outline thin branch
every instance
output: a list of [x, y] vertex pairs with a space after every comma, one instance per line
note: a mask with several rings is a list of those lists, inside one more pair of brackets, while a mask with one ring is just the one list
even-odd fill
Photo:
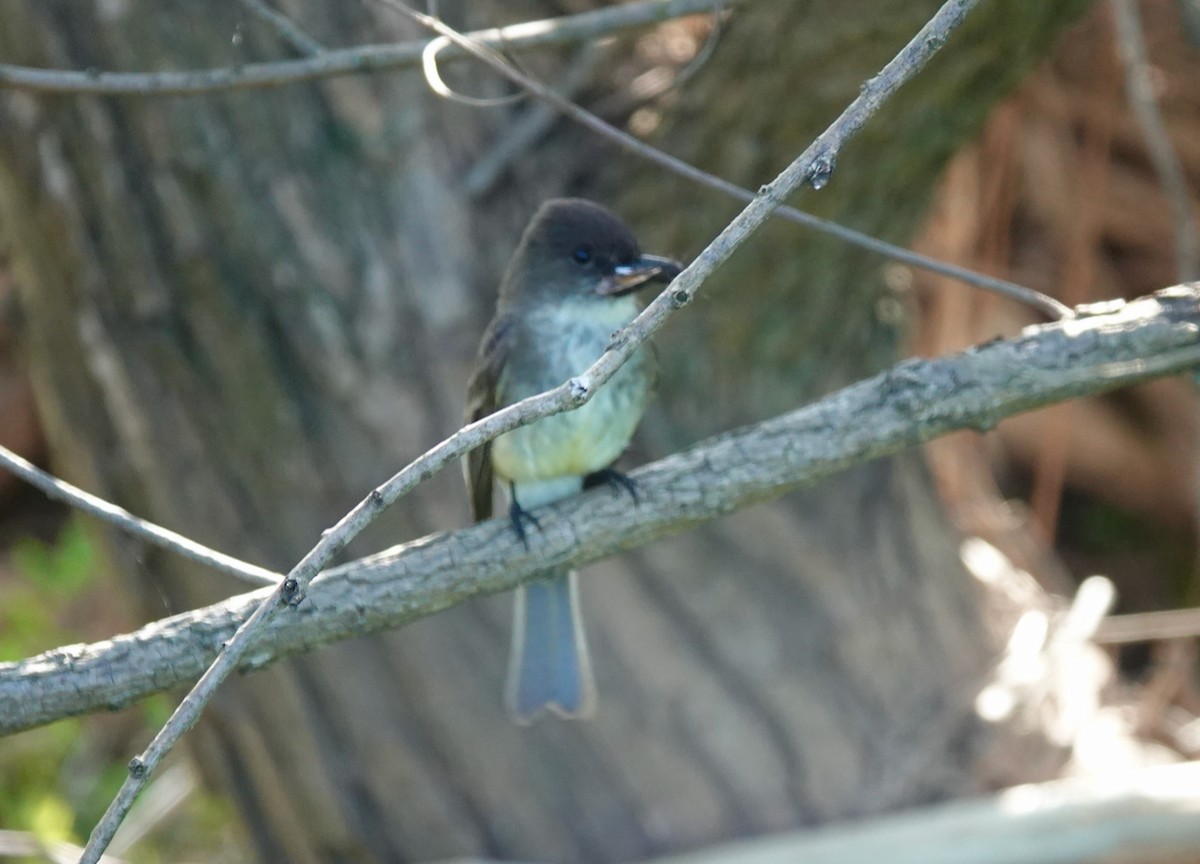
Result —
[[1200, 278], [1200, 227], [1191, 199], [1189, 183], [1167, 133], [1154, 91], [1140, 18], [1135, 0], [1113, 0], [1118, 41], [1126, 75], [1126, 88], [1161, 186], [1170, 204], [1174, 231], [1177, 278], [1181, 280]]
[[526, 97], [520, 93], [497, 97], [476, 97], [459, 93], [451, 88], [443, 79], [438, 64], [438, 56], [440, 52], [453, 44], [447, 39], [440, 37], [429, 42], [422, 54], [422, 71], [429, 88], [437, 95], [448, 100], [471, 107], [500, 107], [522, 100]]
[[[436, 18], [415, 11], [396, 0], [377, 0], [380, 4], [413, 18], [454, 43], [547, 104], [551, 105], [575, 121], [632, 153], [660, 165], [677, 174], [745, 202], [755, 201], [755, 194], [715, 175], [706, 172], [664, 152], [617, 128], [560, 95], [544, 84], [518, 70], [489, 46], [454, 30]], [[775, 214], [789, 220], [898, 261], [962, 281], [1016, 300], [1039, 310], [1051, 320], [1070, 317], [1072, 309], [1057, 300], [1027, 287], [991, 277], [901, 248], [832, 222], [782, 204], [781, 200], [776, 203]], [[863, 94], [877, 89], [877, 77], [864, 86]], [[825, 178], [814, 184], [816, 189], [824, 185]]]
[[[124, 855], [144, 839], [151, 832], [169, 825], [176, 811], [200, 786], [197, 766], [190, 760], [178, 760], [169, 766], [153, 780], [146, 792], [132, 809], [128, 818], [117, 833], [110, 848], [110, 854]], [[72, 860], [72, 864], [79, 859], [77, 854]]]
[[[82, 849], [74, 844], [63, 842], [46, 841], [37, 836], [34, 832], [0, 829], [0, 860], [12, 858], [24, 861], [46, 861], [52, 864], [72, 864], [79, 859]], [[128, 864], [124, 860], [113, 856], [105, 855], [101, 860], [101, 864]]]
[[83, 512], [109, 523], [133, 536], [219, 571], [256, 584], [276, 584], [283, 578], [281, 574], [238, 559], [207, 547], [189, 538], [138, 517], [111, 503], [84, 491], [44, 471], [6, 448], [0, 446], [0, 466], [43, 492], [50, 498], [64, 502]]
[[[539, 514], [542, 530], [531, 535], [526, 549], [503, 519], [425, 537], [383, 553], [325, 571], [313, 585], [321, 600], [269, 625], [256, 636], [239, 666], [244, 672], [327, 643], [399, 626], [442, 610], [471, 596], [509, 590], [553, 565], [580, 567], [804, 486], [810, 486], [838, 472], [958, 430], [993, 428], [1002, 418], [1068, 398], [1088, 396], [1155, 377], [1185, 371], [1200, 363], [1200, 285], [1114, 306], [1070, 321], [1029, 328], [1021, 336], [931, 360], [910, 360], [799, 409], [747, 429], [713, 439], [635, 471], [640, 493], [636, 508], [602, 490], [570, 498]], [[152, 693], [180, 687], [195, 679], [270, 592], [263, 589], [152, 623], [135, 632], [91, 645], [68, 645], [19, 662], [0, 664], [0, 734], [8, 734], [76, 714], [124, 707]], [[1108, 642], [1122, 617], [1104, 621], [1096, 638]]]
[[[342, 75], [404, 68], [420, 64], [430, 41], [331, 50], [305, 60], [252, 64], [198, 71], [142, 73], [70, 72], [0, 64], [0, 86], [46, 92], [113, 95], [183, 95], [224, 90], [269, 87]], [[515, 50], [594, 39], [627, 29], [693, 14], [725, 10], [748, 0], [644, 0], [577, 15], [467, 33], [467, 42]], [[1051, 320], [1071, 315], [1067, 306], [1032, 289], [916, 253], [785, 205], [775, 211], [779, 216], [893, 260], [932, 272], [1005, 296], [1039, 310]], [[754, 199], [754, 193], [676, 159], [615, 128], [526, 77], [522, 85], [549, 104], [626, 149], [687, 178], [747, 203]], [[468, 52], [448, 45], [443, 60], [463, 56]], [[498, 70], [514, 80], [513, 71], [506, 66]]]
[[324, 47], [301, 29], [289, 18], [271, 7], [263, 0], [239, 0], [250, 12], [270, 26], [291, 47], [304, 56], [315, 57], [324, 53]]
[[[488, 151], [480, 157], [466, 174], [462, 184], [472, 199], [479, 199], [486, 195], [509, 167], [529, 151], [561, 116], [553, 107], [543, 102], [536, 102], [510, 125]], [[565, 99], [572, 100], [586, 85], [591, 75], [607, 53], [602, 45], [588, 44], [578, 50], [567, 65], [567, 69], [556, 91]]]
[[[297, 60], [247, 64], [241, 66], [185, 71], [141, 72], [63, 71], [0, 64], [0, 86], [41, 92], [110, 95], [182, 95], [224, 90], [269, 87], [329, 77], [418, 66], [428, 41], [394, 44], [359, 46], [351, 49], [327, 50], [318, 56]], [[593, 40], [616, 32], [732, 5], [745, 0], [644, 0], [610, 6], [590, 12], [472, 32], [471, 38], [490, 46], [514, 50]], [[442, 56], [443, 60], [464, 56], [462, 51], [450, 47]]]
[[161, 730], [157, 733], [143, 753], [131, 759], [128, 765], [128, 775], [117, 794], [92, 832], [80, 860], [81, 864], [98, 864], [140, 791], [146, 785], [152, 772], [177, 742], [199, 719], [200, 711], [212, 697], [216, 689], [235, 667], [249, 643], [249, 638], [282, 607], [287, 604], [290, 578], [282, 581], [237, 630], [225, 649], [221, 651]]
[[684, 66], [669, 72], [662, 66], [636, 77], [624, 88], [607, 95], [592, 105], [590, 111], [598, 116], [627, 116], [640, 106], [659, 99], [669, 93], [680, 89], [706, 66], [712, 58], [723, 35], [724, 25], [732, 13], [724, 9], [717, 9], [711, 15], [712, 23], [708, 34], [700, 48]]
[[1119, 615], [1106, 618], [1100, 626], [1094, 640], [1101, 644], [1119, 644], [1200, 637], [1200, 608], [1181, 609]]
[[[612, 346], [584, 373], [552, 390], [504, 409], [455, 433], [369, 494], [319, 541], [242, 625], [142, 754], [131, 761], [127, 779], [91, 834], [81, 864], [97, 862], [153, 769], [186, 731], [194, 725], [216, 688], [240, 663], [260, 631], [285, 606], [296, 606], [304, 598], [309, 582], [327, 562], [395, 500], [453, 460], [521, 424], [582, 405], [674, 311], [689, 302], [703, 281], [776, 210], [784, 198], [806, 181], [819, 189], [828, 181], [841, 148], [900, 86], [916, 74], [979, 0], [950, 0], [877, 76], [871, 79], [841, 116], [751, 202], [637, 318], [614, 338]], [[435, 19], [407, 10], [471, 52], [490, 50], [468, 40]]]
[[[538, 101], [501, 136], [467, 173], [463, 185], [471, 198], [478, 199], [485, 196], [508, 168], [529, 150], [563, 114], [546, 101]], [[730, 13], [724, 8], [714, 10], [711, 30], [702, 47], [688, 63], [666, 81], [647, 88], [632, 86], [629, 91], [605, 101], [605, 110], [593, 109], [598, 115], [607, 112], [624, 113], [637, 105], [656, 99], [681, 86], [707, 64], [715, 50], [725, 19]], [[566, 72], [554, 90], [562, 99], [572, 102], [590, 79], [592, 73], [607, 54], [607, 42], [587, 44], [566, 63]]]

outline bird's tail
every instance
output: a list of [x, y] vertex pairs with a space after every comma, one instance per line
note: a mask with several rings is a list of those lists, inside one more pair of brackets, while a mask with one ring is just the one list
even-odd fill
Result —
[[570, 719], [589, 716], [595, 708], [596, 691], [580, 614], [576, 573], [559, 571], [521, 586], [516, 590], [512, 642], [505, 696], [506, 706], [516, 722], [527, 725], [546, 709]]

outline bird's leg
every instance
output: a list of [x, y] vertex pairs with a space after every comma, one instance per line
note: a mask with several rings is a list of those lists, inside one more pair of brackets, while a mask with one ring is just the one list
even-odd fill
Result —
[[526, 523], [531, 524], [540, 531], [541, 527], [537, 518], [529, 511], [520, 506], [515, 491], [515, 484], [510, 483], [510, 497], [509, 516], [514, 531], [524, 546], [528, 551], [529, 545], [525, 528]]
[[583, 490], [591, 489], [602, 484], [609, 486], [613, 491], [614, 495], [618, 494], [622, 489], [629, 493], [635, 504], [639, 503], [638, 484], [629, 476], [609, 466], [596, 472], [586, 475], [583, 484]]

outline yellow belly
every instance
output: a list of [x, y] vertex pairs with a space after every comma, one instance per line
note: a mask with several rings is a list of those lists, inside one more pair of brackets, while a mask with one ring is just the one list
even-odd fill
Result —
[[635, 357], [587, 403], [577, 409], [542, 419], [501, 436], [493, 444], [492, 459], [495, 472], [504, 480], [518, 481], [544, 480], [570, 475], [581, 476], [595, 472], [613, 463], [625, 449], [644, 410], [647, 397], [648, 385]]

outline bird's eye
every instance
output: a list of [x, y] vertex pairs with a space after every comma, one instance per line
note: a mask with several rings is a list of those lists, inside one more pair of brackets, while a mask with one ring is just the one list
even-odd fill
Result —
[[592, 256], [591, 250], [584, 246], [580, 246], [573, 251], [572, 256], [575, 261], [580, 264], [586, 264], [591, 260]]

